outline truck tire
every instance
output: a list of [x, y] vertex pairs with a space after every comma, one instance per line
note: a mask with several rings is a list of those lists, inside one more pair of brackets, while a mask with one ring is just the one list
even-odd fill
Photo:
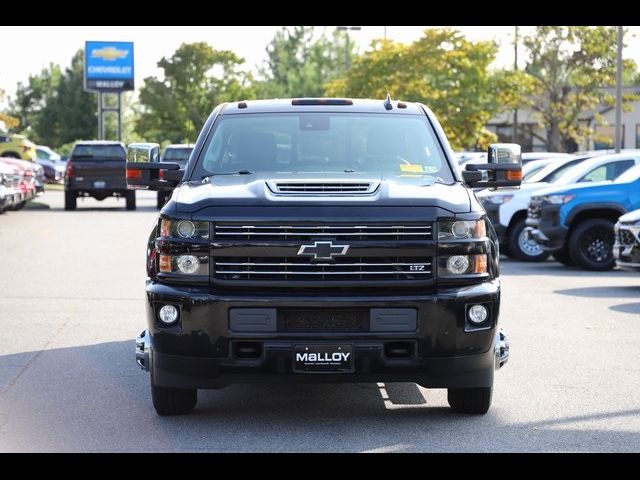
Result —
[[153, 383], [153, 375], [151, 381], [151, 391], [153, 404], [156, 411], [160, 416], [182, 415], [191, 413], [197, 403], [197, 389], [183, 389], [155, 386]]
[[569, 241], [569, 252], [572, 259], [576, 265], [586, 270], [595, 271], [604, 271], [613, 269], [615, 265], [615, 259], [613, 255], [613, 246], [615, 238], [614, 229], [614, 223], [606, 219], [589, 219], [579, 224], [572, 232]]
[[68, 211], [76, 210], [77, 206], [77, 197], [74, 191], [66, 191], [65, 189], [65, 203], [64, 208], [67, 212]]
[[489, 409], [491, 404], [493, 387], [486, 387], [482, 388], [464, 388], [460, 389], [448, 388], [448, 402], [453, 411], [460, 413], [475, 414], [485, 414]]
[[561, 250], [553, 253], [552, 256], [553, 259], [566, 266], [575, 266], [575, 264], [571, 258], [568, 251], [567, 247], [566, 246]]
[[510, 230], [508, 237], [508, 256], [515, 259], [528, 262], [540, 262], [545, 260], [549, 257], [549, 253], [544, 251], [539, 244], [533, 240], [526, 238], [525, 233], [526, 224], [525, 219], [518, 220]]
[[126, 192], [125, 196], [126, 200], [126, 210], [136, 210], [136, 197], [134, 189]]

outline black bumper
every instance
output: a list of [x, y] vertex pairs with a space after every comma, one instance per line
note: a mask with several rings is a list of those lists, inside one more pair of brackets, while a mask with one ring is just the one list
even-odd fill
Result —
[[560, 223], [560, 205], [548, 205], [546, 204], [541, 207], [539, 215], [537, 218], [528, 217], [526, 221], [528, 234], [546, 251], [553, 252], [561, 250], [564, 246], [567, 239], [569, 229]]
[[[495, 364], [494, 349], [499, 311], [499, 281], [493, 281], [474, 286], [441, 290], [437, 293], [419, 296], [379, 295], [351, 297], [330, 296], [258, 295], [214, 295], [203, 289], [169, 286], [147, 281], [147, 317], [152, 346], [151, 361], [154, 383], [160, 386], [184, 388], [220, 388], [232, 383], [293, 382], [413, 382], [431, 388], [461, 388], [486, 387], [492, 384]], [[415, 327], [410, 331], [383, 332], [377, 331], [340, 332], [336, 331], [304, 332], [299, 331], [241, 332], [230, 330], [229, 311], [233, 308], [267, 308], [278, 309], [309, 309], [392, 308], [415, 309], [417, 313]], [[347, 344], [352, 346], [355, 371], [351, 373], [293, 373], [293, 352], [295, 347], [309, 344]], [[161, 327], [155, 315], [160, 306], [167, 303], [179, 306], [181, 314], [180, 324], [168, 327]], [[465, 319], [469, 304], [485, 304], [489, 309], [489, 320], [481, 327], [474, 327]], [[241, 358], [236, 347], [240, 343], [257, 347], [255, 358]], [[401, 358], [390, 355], [390, 343], [407, 346], [409, 353]]]

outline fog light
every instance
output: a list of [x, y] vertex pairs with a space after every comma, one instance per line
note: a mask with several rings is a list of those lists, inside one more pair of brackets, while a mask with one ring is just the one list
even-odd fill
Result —
[[199, 261], [197, 257], [193, 255], [181, 255], [176, 258], [176, 264], [180, 272], [186, 274], [193, 274], [197, 272], [199, 267]]
[[468, 317], [470, 322], [477, 325], [481, 324], [485, 322], [488, 316], [488, 312], [486, 307], [482, 305], [474, 305], [468, 309]]
[[463, 274], [468, 271], [469, 265], [469, 257], [465, 255], [455, 255], [450, 257], [447, 261], [447, 269], [450, 273], [458, 275], [459, 274]]
[[159, 311], [159, 318], [163, 323], [168, 325], [173, 323], [177, 321], [178, 317], [178, 310], [175, 306], [171, 305], [164, 305]]
[[196, 231], [196, 227], [195, 227], [194, 223], [188, 220], [182, 220], [177, 223], [176, 230], [179, 236], [185, 238], [189, 238], [193, 237]]

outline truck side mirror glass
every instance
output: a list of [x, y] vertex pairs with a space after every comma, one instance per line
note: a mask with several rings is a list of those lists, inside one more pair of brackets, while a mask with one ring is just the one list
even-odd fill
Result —
[[[500, 143], [495, 144], [491, 144], [488, 149], [488, 164], [467, 164], [463, 176], [464, 180], [470, 187], [475, 188], [519, 187], [522, 180], [521, 147], [517, 144]], [[481, 177], [475, 174], [475, 172], [481, 172]]]
[[179, 183], [183, 173], [180, 169], [180, 165], [176, 163], [170, 163], [160, 162], [160, 148], [158, 144], [154, 143], [133, 143], [128, 146], [127, 152], [126, 175], [127, 188], [132, 189], [171, 190]]

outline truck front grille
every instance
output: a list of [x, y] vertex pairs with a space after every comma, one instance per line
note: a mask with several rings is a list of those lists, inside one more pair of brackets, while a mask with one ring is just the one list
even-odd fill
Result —
[[332, 282], [337, 281], [369, 281], [392, 280], [424, 280], [432, 277], [432, 263], [431, 258], [395, 257], [344, 257], [336, 258], [334, 263], [313, 263], [309, 258], [301, 257], [220, 257], [216, 256], [214, 260], [214, 278], [219, 280], [302, 281]]
[[355, 241], [416, 240], [432, 240], [432, 225], [428, 223], [407, 225], [397, 225], [392, 223], [371, 225], [355, 224], [326, 224], [322, 225], [304, 224], [289, 225], [273, 224], [250, 225], [239, 223], [225, 223], [214, 223], [214, 238], [223, 241], [240, 240], [273, 241], [297, 241], [304, 242], [321, 239], [327, 239], [346, 241]]
[[531, 200], [529, 204], [527, 214], [530, 219], [539, 219], [541, 215], [541, 210], [542, 202], [538, 200]]
[[617, 239], [619, 244], [625, 246], [633, 246], [636, 242], [636, 238], [631, 231], [623, 227], [618, 230], [618, 237]]
[[312, 332], [316, 331], [327, 332], [339, 331], [342, 332], [356, 332], [369, 330], [369, 313], [367, 309], [325, 309], [319, 310], [307, 309], [303, 310], [299, 309], [279, 309], [279, 330], [289, 332]]

